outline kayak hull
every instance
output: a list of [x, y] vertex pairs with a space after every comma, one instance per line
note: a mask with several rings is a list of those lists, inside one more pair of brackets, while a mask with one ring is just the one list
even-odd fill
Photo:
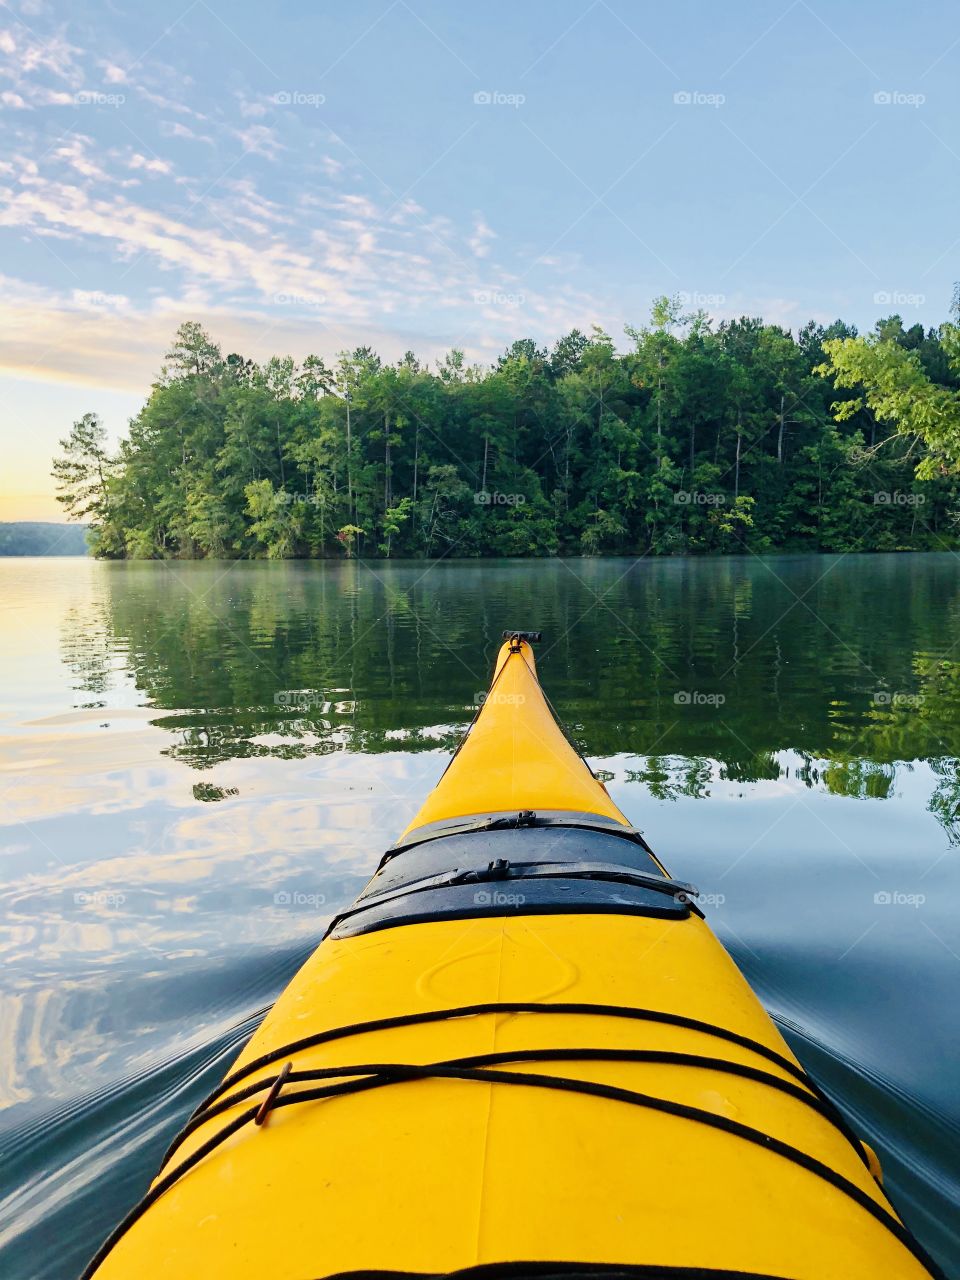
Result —
[[[691, 889], [674, 882], [547, 716], [528, 645], [518, 642], [501, 652], [492, 689], [524, 702], [488, 703], [440, 784], [351, 910], [341, 914], [169, 1154], [147, 1199], [94, 1262], [97, 1280], [202, 1276], [209, 1280], [299, 1280], [346, 1275], [444, 1276], [479, 1267], [486, 1276], [587, 1275], [779, 1277], [783, 1280], [918, 1280], [936, 1273], [902, 1226], [879, 1184], [874, 1158], [804, 1072], [749, 986], [696, 909]], [[539, 751], [536, 785], [518, 801], [522, 756]], [[507, 792], [490, 775], [499, 738], [511, 776]]]

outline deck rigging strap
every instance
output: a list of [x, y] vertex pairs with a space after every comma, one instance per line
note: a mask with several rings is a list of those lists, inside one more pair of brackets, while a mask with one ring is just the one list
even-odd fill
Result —
[[[272, 1109], [348, 1095], [405, 1081], [437, 1078], [540, 1088], [607, 1099], [627, 1103], [697, 1123], [727, 1133], [771, 1152], [814, 1174], [849, 1198], [881, 1224], [938, 1280], [947, 1278], [898, 1219], [859, 1187], [812, 1156], [772, 1136], [724, 1116], [698, 1108], [611, 1085], [563, 1077], [480, 1068], [452, 1067], [440, 1065], [382, 1064], [378, 1076], [276, 1096]], [[230, 1137], [254, 1120], [262, 1108], [257, 1104], [234, 1118], [165, 1176], [159, 1179], [116, 1227], [84, 1271], [79, 1280], [90, 1280], [105, 1257], [141, 1216], [182, 1177]]]
[[467, 821], [452, 819], [414, 829], [407, 838], [391, 846], [383, 855], [378, 870], [396, 855], [429, 842], [458, 836], [503, 831], [555, 828], [591, 831], [639, 844], [650, 856], [655, 857], [639, 829], [599, 816], [578, 816], [574, 811], [512, 811], [473, 818]]
[[732, 1043], [756, 1053], [784, 1069], [821, 1098], [825, 1097], [819, 1087], [798, 1065], [775, 1050], [752, 1038], [705, 1021], [670, 1012], [640, 1007], [583, 1002], [554, 1002], [548, 1003], [517, 1001], [505, 1002], [493, 1001], [442, 1009], [403, 1014], [336, 1027], [304, 1037], [264, 1054], [232, 1072], [198, 1105], [193, 1114], [197, 1115], [236, 1083], [262, 1068], [302, 1050], [361, 1034], [416, 1025], [424, 1025], [458, 1018], [490, 1014], [591, 1015], [657, 1023], [697, 1031]]
[[[352, 906], [336, 914], [331, 921], [324, 936], [328, 936], [343, 922], [367, 911], [405, 898], [429, 892], [466, 885], [494, 883], [500, 884], [549, 879], [585, 879], [602, 882], [626, 884], [670, 897], [700, 914], [695, 901], [700, 894], [692, 884], [637, 870], [621, 864], [590, 862], [555, 863], [551, 862], [530, 863], [501, 860], [502, 866], [491, 863], [488, 868], [456, 869], [418, 879], [392, 889], [358, 897]], [[563, 910], [562, 906], [556, 905], [557, 913]]]
[[[501, 1051], [468, 1056], [429, 1064], [431, 1068], [487, 1067], [511, 1063], [577, 1061], [650, 1063], [712, 1070], [750, 1080], [778, 1090], [808, 1106], [837, 1128], [854, 1148], [865, 1167], [869, 1168], [868, 1158], [835, 1105], [804, 1087], [760, 1069], [721, 1058], [680, 1051], [581, 1047], [550, 1048]], [[191, 1134], [217, 1116], [267, 1090], [267, 1096], [260, 1105], [259, 1117], [265, 1118], [284, 1084], [349, 1077], [391, 1075], [411, 1064], [367, 1063], [297, 1070], [288, 1062], [277, 1076], [260, 1079], [220, 1098], [193, 1115], [165, 1152], [160, 1165], [161, 1170]]]
[[546, 1261], [490, 1262], [450, 1272], [429, 1273], [392, 1270], [361, 1270], [337, 1273], [321, 1280], [787, 1280], [772, 1274], [706, 1267], [645, 1264], [620, 1264], [583, 1262]]

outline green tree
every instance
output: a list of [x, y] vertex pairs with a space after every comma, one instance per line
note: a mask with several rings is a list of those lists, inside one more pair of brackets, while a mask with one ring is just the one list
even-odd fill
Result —
[[[927, 452], [917, 458], [917, 476], [927, 480], [944, 471], [955, 475], [960, 469], [960, 393], [953, 387], [935, 384], [924, 369], [919, 353], [897, 341], [897, 331], [888, 327], [875, 334], [863, 337], [830, 339], [822, 345], [828, 359], [817, 371], [831, 378], [838, 387], [862, 389], [862, 396], [835, 403], [836, 421], [849, 421], [865, 404], [880, 421], [890, 425], [896, 433], [922, 440]], [[942, 326], [941, 340], [953, 372], [960, 372], [960, 330], [953, 324]]]
[[106, 432], [96, 414], [88, 413], [75, 423], [69, 435], [60, 441], [61, 455], [52, 461], [52, 474], [56, 482], [57, 500], [65, 507], [69, 520], [86, 520], [98, 524], [107, 517], [109, 506], [108, 485], [112, 467], [112, 462], [106, 448]]

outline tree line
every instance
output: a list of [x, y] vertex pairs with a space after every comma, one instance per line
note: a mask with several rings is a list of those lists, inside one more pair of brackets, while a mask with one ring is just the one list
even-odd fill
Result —
[[96, 414], [77, 421], [53, 464], [59, 498], [71, 518], [89, 523], [93, 552], [107, 558], [457, 557], [927, 549], [956, 546], [960, 445], [960, 329], [952, 321], [930, 330], [889, 316], [865, 336], [840, 320], [826, 327], [811, 321], [795, 332], [748, 317], [716, 324], [704, 313], [684, 314], [677, 299], [657, 298], [648, 325], [624, 330], [629, 344], [622, 352], [604, 330], [572, 331], [547, 348], [528, 338], [515, 341], [491, 368], [472, 365], [455, 349], [430, 369], [411, 352], [391, 365], [366, 346], [340, 354], [331, 367], [321, 357], [275, 357], [261, 365], [221, 348], [195, 321], [181, 325], [151, 393], [114, 454]]

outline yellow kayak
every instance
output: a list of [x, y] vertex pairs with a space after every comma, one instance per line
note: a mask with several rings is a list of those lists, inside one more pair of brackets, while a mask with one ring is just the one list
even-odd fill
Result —
[[563, 735], [537, 680], [530, 633], [508, 633], [499, 653], [490, 692], [445, 774], [355, 903], [334, 920], [322, 943], [286, 989], [217, 1090], [200, 1106], [169, 1150], [147, 1195], [113, 1233], [83, 1274], [105, 1280], [299, 1280], [423, 1277], [750, 1277], [785, 1280], [914, 1280], [942, 1274], [905, 1228], [883, 1191], [876, 1157], [804, 1071], [696, 907], [695, 889], [673, 880]]

